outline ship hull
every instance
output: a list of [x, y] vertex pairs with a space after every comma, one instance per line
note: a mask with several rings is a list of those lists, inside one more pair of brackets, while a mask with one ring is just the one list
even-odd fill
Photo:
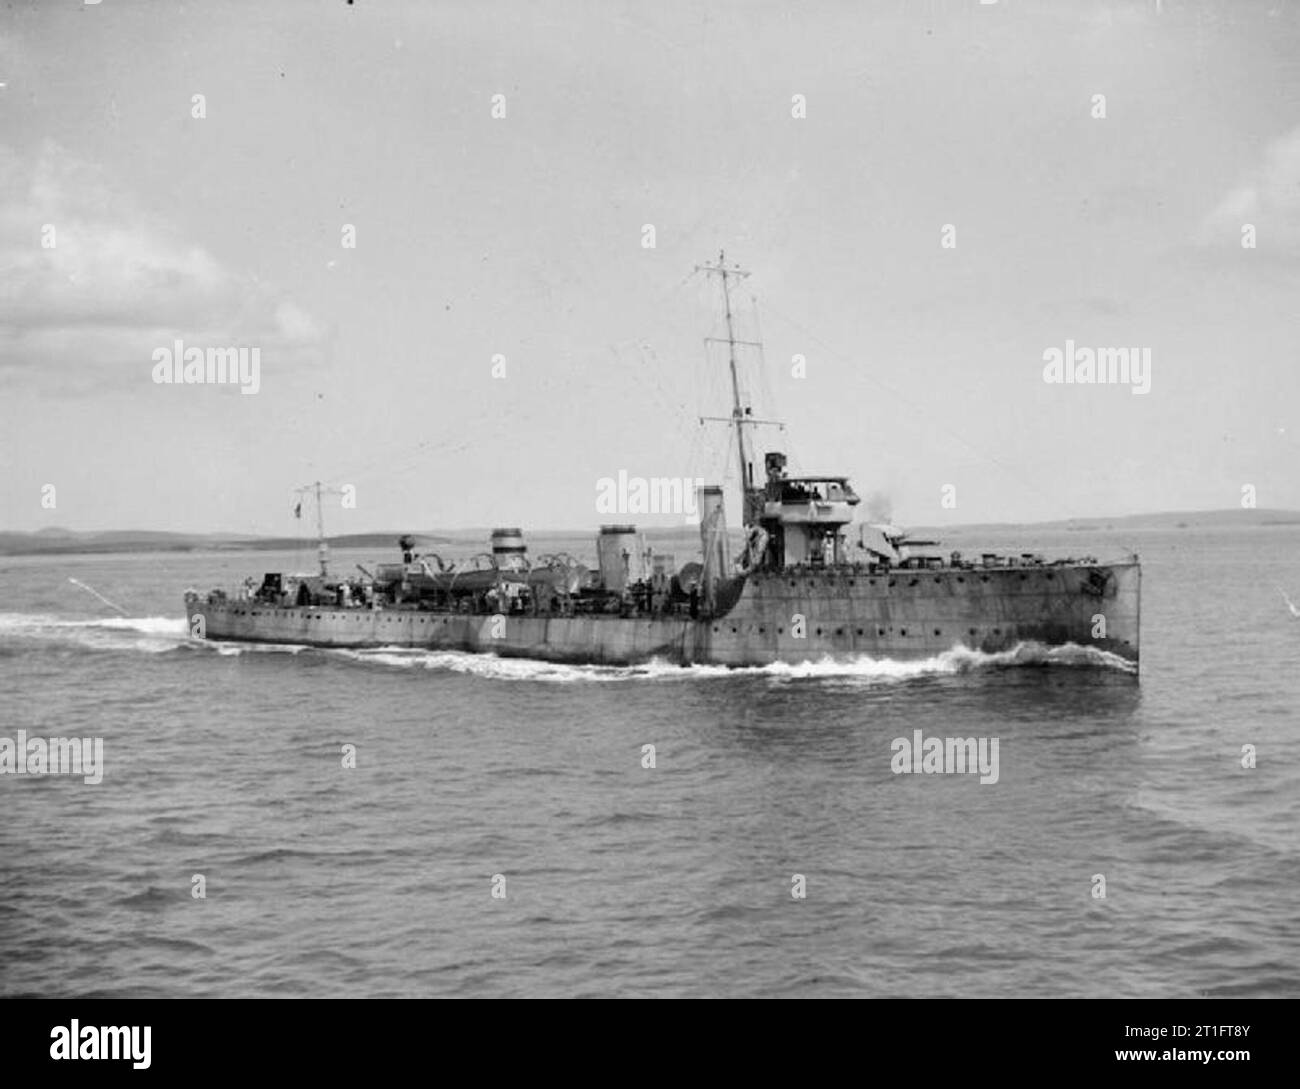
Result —
[[893, 571], [874, 575], [853, 569], [788, 571], [749, 575], [730, 610], [710, 618], [665, 617], [485, 615], [391, 608], [279, 607], [250, 601], [186, 598], [190, 632], [208, 639], [345, 648], [403, 647], [483, 653], [574, 663], [625, 665], [658, 659], [683, 665], [697, 663], [737, 667], [862, 657], [910, 660], [929, 658], [961, 645], [993, 654], [1026, 643], [1095, 647], [1137, 664], [1139, 656], [1140, 567], [1136, 563]]

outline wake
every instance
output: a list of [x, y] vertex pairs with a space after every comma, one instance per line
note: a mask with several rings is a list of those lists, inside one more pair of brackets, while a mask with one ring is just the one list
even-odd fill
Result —
[[824, 658], [795, 664], [779, 662], [749, 668], [696, 664], [683, 667], [658, 658], [636, 666], [582, 665], [451, 651], [396, 647], [365, 649], [328, 649], [321, 652], [360, 664], [400, 670], [424, 670], [455, 673], [502, 681], [526, 681], [565, 684], [638, 681], [673, 682], [757, 677], [776, 682], [825, 679], [871, 684], [905, 681], [913, 678], [960, 674], [978, 670], [1037, 666], [1103, 668], [1135, 675], [1136, 666], [1122, 657], [1099, 649], [1071, 644], [1055, 647], [1024, 642], [1007, 651], [990, 654], [960, 646], [926, 659], [903, 661], [861, 655], [851, 659]]

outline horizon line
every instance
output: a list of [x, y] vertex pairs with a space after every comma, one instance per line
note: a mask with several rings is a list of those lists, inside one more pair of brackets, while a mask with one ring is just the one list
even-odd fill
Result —
[[[907, 526], [924, 529], [952, 529], [1006, 526], [1040, 526], [1087, 522], [1112, 522], [1146, 518], [1165, 518], [1179, 516], [1230, 515], [1290, 515], [1300, 519], [1300, 509], [1259, 507], [1255, 508], [1224, 508], [1161, 510], [1129, 514], [1084, 515], [1030, 520], [1008, 520], [942, 523], [926, 522], [907, 522]], [[59, 533], [75, 536], [100, 536], [110, 534], [168, 535], [177, 537], [218, 538], [229, 540], [316, 540], [315, 534], [267, 533], [244, 533], [222, 530], [198, 531], [139, 528], [76, 530], [61, 526], [45, 526], [34, 530], [0, 530], [0, 537], [49, 535]], [[442, 533], [459, 534], [489, 532], [502, 526], [485, 523], [481, 525], [443, 527], [417, 530], [384, 528], [359, 530], [325, 535], [325, 540], [406, 533], [432, 535]], [[592, 526], [578, 527], [552, 527], [525, 529], [525, 533], [547, 535], [590, 533]], [[636, 526], [641, 531], [675, 531], [698, 528], [697, 524], [683, 523], [679, 525], [643, 524]], [[890, 520], [856, 520], [848, 525], [897, 524]], [[731, 529], [744, 528], [739, 523]]]

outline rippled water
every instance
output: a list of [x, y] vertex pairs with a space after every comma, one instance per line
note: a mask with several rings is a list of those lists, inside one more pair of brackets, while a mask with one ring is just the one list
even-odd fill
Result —
[[[293, 564], [289, 557], [232, 554], [0, 559], [1, 737], [102, 736], [106, 772], [99, 786], [72, 777], [0, 775], [0, 993], [62, 995], [1300, 995], [1300, 771], [1297, 764], [1300, 629], [1278, 592], [1300, 598], [1300, 530], [1274, 527], [1245, 531], [1128, 534], [1145, 560], [1141, 681], [1077, 652], [949, 653], [924, 664], [864, 661], [755, 670], [575, 667], [411, 650], [331, 651], [196, 644], [184, 638], [181, 593]], [[894, 775], [891, 741], [923, 735], [999, 738], [998, 783], [966, 775]], [[127, 609], [121, 619], [67, 580], [75, 576]], [[1032, 542], [1078, 552], [1077, 539], [1064, 534]], [[1258, 767], [1241, 767], [1242, 745], [1257, 746]], [[792, 875], [805, 875], [807, 899], [791, 898]], [[342, 746], [356, 745], [357, 768], [343, 768]], [[656, 768], [641, 767], [644, 744], [656, 746]], [[206, 899], [191, 896], [193, 874], [205, 876]], [[1106, 879], [1106, 899], [1092, 897], [1096, 873]], [[496, 874], [505, 875], [505, 899], [491, 896]]]

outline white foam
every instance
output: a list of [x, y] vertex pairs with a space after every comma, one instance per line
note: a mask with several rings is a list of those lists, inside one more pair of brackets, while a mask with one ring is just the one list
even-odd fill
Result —
[[735, 667], [695, 664], [683, 667], [661, 659], [630, 666], [574, 665], [526, 658], [503, 658], [493, 655], [396, 647], [328, 652], [359, 662], [402, 669], [420, 668], [468, 674], [493, 679], [559, 683], [646, 680], [664, 681], [765, 676], [777, 681], [824, 678], [877, 682], [901, 681], [914, 677], [962, 673], [973, 669], [1033, 665], [1107, 667], [1135, 673], [1136, 667], [1119, 656], [1099, 649], [1071, 644], [1053, 647], [1024, 642], [1007, 651], [990, 654], [959, 646], [928, 659], [900, 660], [863, 655], [848, 659], [824, 658], [796, 663], [777, 662], [761, 666]]
[[0, 632], [12, 632], [20, 634], [31, 631], [32, 632], [61, 625], [67, 623], [55, 617], [41, 614], [29, 614], [7, 613], [0, 612]]
[[188, 640], [186, 619], [162, 616], [133, 618], [125, 617], [99, 618], [72, 620], [45, 614], [0, 613], [0, 635], [33, 640], [70, 643], [104, 649], [136, 649], [149, 653], [165, 652]]
[[184, 637], [188, 635], [188, 626], [185, 618], [161, 617], [129, 618], [125, 616], [98, 620], [66, 622], [69, 626], [75, 626], [113, 630], [129, 630], [151, 635], [168, 635]]
[[267, 654], [283, 653], [295, 655], [312, 648], [302, 644], [280, 644], [233, 642], [224, 642], [216, 640], [193, 640], [194, 645], [211, 648], [222, 656], [236, 656], [246, 654], [268, 653]]

